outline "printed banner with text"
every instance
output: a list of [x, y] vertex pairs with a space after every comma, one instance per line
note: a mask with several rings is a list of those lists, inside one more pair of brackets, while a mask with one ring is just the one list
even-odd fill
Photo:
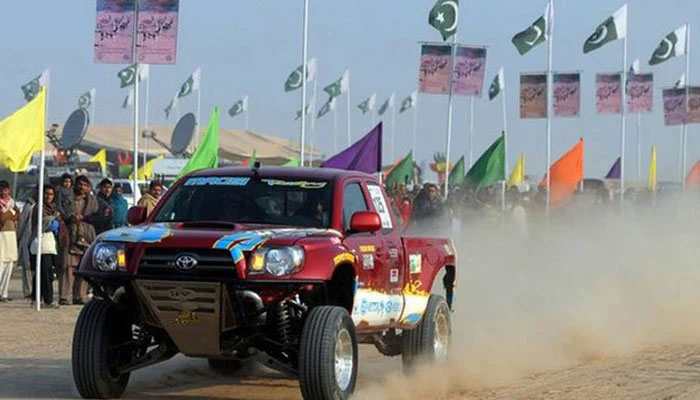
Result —
[[465, 96], [481, 97], [482, 93], [485, 73], [486, 53], [486, 48], [482, 47], [459, 47], [456, 49], [453, 87], [453, 94]]
[[580, 73], [576, 72], [574, 73], [555, 73], [553, 77], [553, 108], [555, 117], [575, 117], [580, 115]]
[[526, 119], [533, 118], [547, 118], [547, 83], [546, 74], [542, 73], [534, 74], [520, 74], [520, 118]]
[[94, 34], [94, 61], [97, 63], [105, 63], [128, 64], [132, 63], [133, 39], [135, 4], [134, 0], [97, 0], [96, 19], [96, 24]]
[[688, 122], [688, 114], [686, 108], [686, 88], [669, 88], [662, 91], [664, 108], [664, 121], [666, 126], [672, 126], [681, 125]]
[[627, 76], [627, 111], [631, 113], [648, 113], [652, 112], [653, 106], [653, 73], [643, 74], [637, 74], [629, 73]]
[[423, 44], [421, 48], [421, 58], [419, 76], [419, 89], [421, 93], [438, 94], [449, 94], [451, 62], [451, 46], [447, 45], [441, 45]]
[[689, 123], [700, 123], [700, 87], [692, 87], [689, 89], [688, 108], [688, 117]]
[[174, 64], [176, 60], [179, 5], [179, 0], [139, 0], [139, 10], [137, 44], [137, 59], [139, 63], [152, 64]]
[[617, 114], [621, 113], [622, 102], [621, 79], [621, 75], [618, 73], [598, 73], [596, 76], [596, 109], [598, 114]]

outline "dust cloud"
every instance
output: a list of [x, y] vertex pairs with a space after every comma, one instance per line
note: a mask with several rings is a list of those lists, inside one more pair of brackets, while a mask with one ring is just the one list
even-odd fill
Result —
[[700, 228], [700, 212], [696, 211], [697, 197], [673, 200], [668, 199], [653, 207], [626, 206], [624, 218], [620, 217], [619, 206], [556, 210], [548, 224], [540, 217], [528, 216], [528, 234], [524, 235], [507, 221], [497, 218], [477, 220], [465, 225], [453, 238], [459, 253], [456, 308], [452, 317], [453, 339], [449, 364], [441, 367], [426, 367], [409, 376], [397, 371], [383, 381], [359, 389], [356, 399], [382, 399], [449, 398], [453, 394], [467, 392], [471, 389], [505, 384], [516, 379], [544, 371], [564, 368], [591, 361], [628, 355], [652, 346], [696, 343], [700, 337]]

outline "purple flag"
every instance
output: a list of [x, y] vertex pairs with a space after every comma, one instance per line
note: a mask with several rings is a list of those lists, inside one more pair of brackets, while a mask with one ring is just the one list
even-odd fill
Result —
[[607, 179], [620, 179], [621, 177], [621, 159], [619, 156], [605, 177]]
[[154, 64], [174, 64], [176, 60], [179, 0], [139, 0], [138, 34], [137, 37], [137, 55], [139, 63]]
[[480, 47], [458, 47], [456, 51], [453, 84], [453, 94], [466, 96], [481, 97], [485, 72], [486, 54], [486, 48]]
[[641, 74], [627, 73], [627, 111], [631, 113], [648, 113], [652, 111], [653, 105], [653, 73]]
[[327, 160], [320, 166], [324, 168], [334, 168], [348, 170], [354, 170], [369, 173], [375, 173], [381, 171], [382, 141], [382, 123], [380, 122], [366, 135], [346, 149]]
[[598, 114], [617, 114], [621, 113], [622, 104], [621, 79], [621, 75], [618, 73], [598, 73], [596, 76], [596, 107]]
[[97, 63], [118, 63], [125, 64], [132, 63], [133, 37], [135, 5], [134, 0], [97, 0], [96, 23], [94, 37], [94, 61]]

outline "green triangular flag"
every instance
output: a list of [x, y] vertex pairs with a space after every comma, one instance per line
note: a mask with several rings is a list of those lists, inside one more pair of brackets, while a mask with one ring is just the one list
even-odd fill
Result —
[[289, 167], [296, 167], [300, 166], [300, 161], [298, 157], [294, 157], [285, 163], [280, 166]]
[[209, 121], [206, 133], [200, 144], [190, 158], [187, 163], [180, 172], [177, 177], [178, 179], [187, 173], [201, 169], [212, 168], [218, 167], [219, 161], [219, 157], [218, 153], [219, 147], [219, 110], [216, 106]]
[[479, 158], [469, 171], [465, 178], [465, 184], [472, 187], [477, 191], [485, 187], [487, 187], [501, 180], [505, 180], [505, 135], [502, 134]]
[[247, 165], [253, 167], [255, 163], [257, 160], [257, 154], [255, 149], [253, 149], [253, 154], [249, 158], [247, 161]]
[[428, 20], [429, 24], [439, 31], [444, 40], [446, 40], [456, 33], [459, 19], [459, 4], [458, 0], [438, 0], [430, 11]]
[[413, 161], [412, 156], [412, 152], [409, 152], [407, 156], [406, 156], [394, 166], [386, 177], [384, 181], [385, 186], [390, 187], [395, 187], [402, 184], [406, 184], [413, 180], [414, 174]]
[[457, 186], [461, 186], [464, 184], [465, 176], [465, 159], [463, 155], [455, 165], [452, 169], [449, 175], [448, 179], [448, 183], [450, 187]]
[[599, 25], [593, 34], [591, 34], [584, 44], [583, 49], [583, 53], [588, 53], [601, 47], [608, 43], [616, 40], [625, 38], [627, 30], [627, 5], [625, 4], [609, 18]]

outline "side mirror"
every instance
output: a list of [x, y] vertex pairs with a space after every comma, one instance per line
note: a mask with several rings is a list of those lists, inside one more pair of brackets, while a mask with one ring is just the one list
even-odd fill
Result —
[[138, 225], [144, 222], [147, 217], [146, 208], [141, 206], [134, 206], [128, 209], [127, 216], [127, 220], [130, 225]]
[[353, 214], [351, 219], [350, 228], [353, 233], [372, 232], [379, 231], [382, 227], [381, 220], [379, 214], [375, 212], [369, 211], [360, 211]]

